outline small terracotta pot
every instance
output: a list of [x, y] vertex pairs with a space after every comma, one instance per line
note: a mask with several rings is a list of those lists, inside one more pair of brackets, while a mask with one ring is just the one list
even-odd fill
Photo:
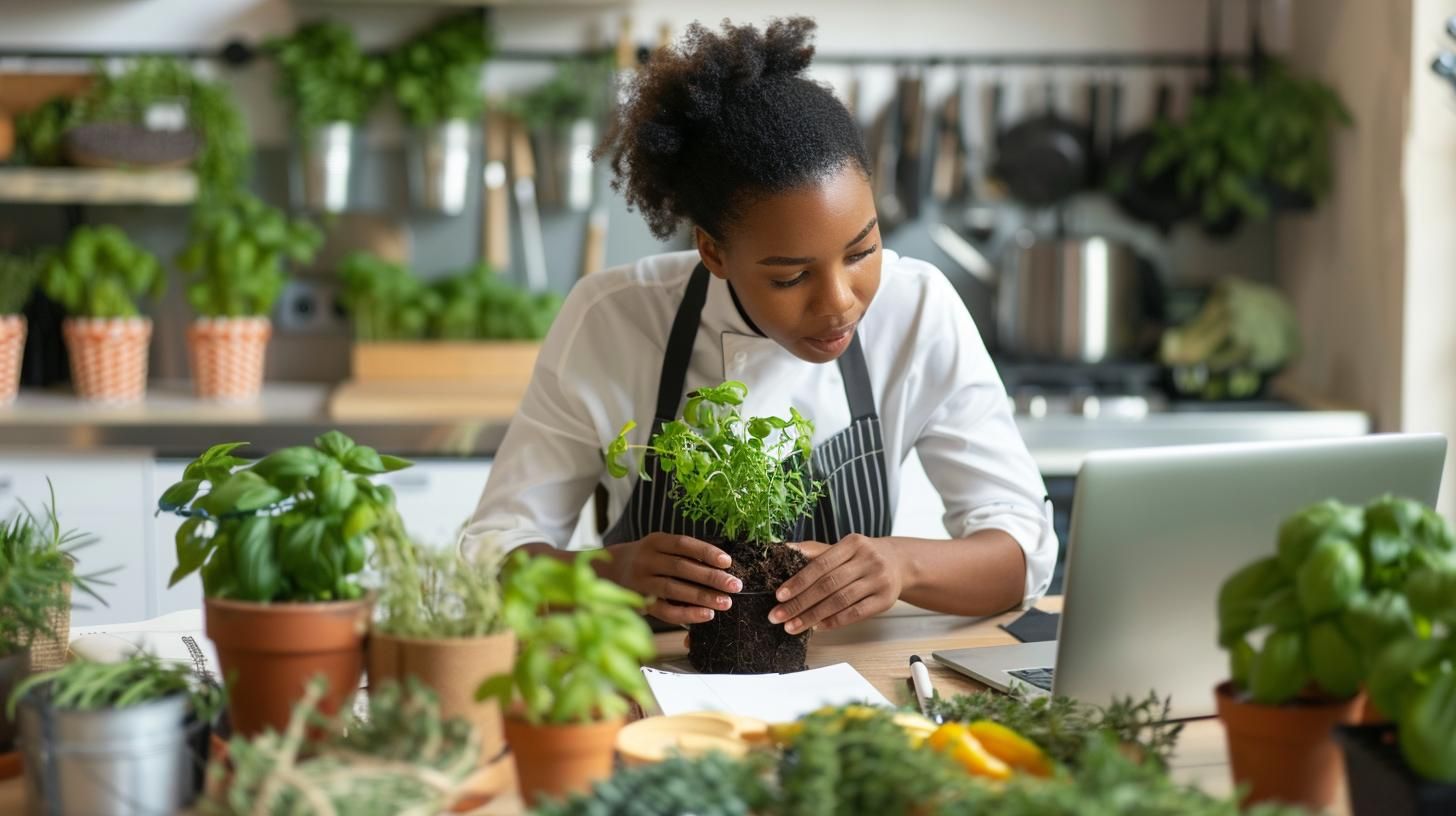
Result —
[[26, 318], [21, 315], [0, 315], [0, 405], [7, 405], [13, 402], [18, 393], [27, 328]]
[[375, 630], [370, 634], [367, 653], [369, 682], [372, 687], [387, 679], [399, 681], [412, 676], [434, 691], [439, 698], [442, 716], [446, 718], [461, 717], [475, 725], [482, 737], [481, 764], [496, 760], [504, 748], [502, 717], [498, 701], [476, 702], [474, 694], [480, 683], [493, 675], [511, 672], [515, 658], [516, 640], [514, 633], [508, 632], [483, 637], [424, 639], [398, 637]]
[[546, 798], [561, 798], [573, 793], [588, 793], [593, 784], [609, 778], [612, 772], [616, 737], [625, 722], [621, 718], [584, 724], [562, 725], [535, 725], [512, 713], [505, 718], [505, 733], [515, 761], [520, 794], [531, 807]]
[[1364, 694], [1342, 701], [1298, 700], [1279, 705], [1264, 705], [1243, 700], [1228, 681], [1215, 688], [1218, 716], [1225, 728], [1231, 769], [1235, 783], [1249, 787], [1243, 804], [1275, 802], [1302, 806], [1319, 813], [1329, 809], [1340, 791], [1343, 777], [1341, 754], [1333, 736], [1336, 726], [1356, 723], [1364, 704]]
[[234, 732], [251, 737], [267, 727], [281, 731], [286, 727], [294, 704], [302, 697], [309, 681], [320, 674], [326, 678], [327, 689], [320, 703], [320, 710], [331, 715], [358, 689], [364, 662], [364, 641], [371, 613], [372, 599], [318, 603], [259, 603], [209, 598], [205, 599], [205, 627], [218, 652], [223, 681], [227, 684], [230, 718]]
[[194, 321], [187, 330], [190, 360], [196, 394], [202, 399], [230, 402], [249, 402], [258, 399], [263, 384], [267, 343], [271, 336], [271, 322], [264, 317], [238, 317], [234, 318], [204, 318]]
[[133, 403], [143, 400], [146, 391], [148, 346], [152, 331], [152, 322], [148, 317], [106, 319], [70, 318], [63, 321], [62, 329], [69, 356], [73, 381], [78, 396], [84, 400], [117, 404]]

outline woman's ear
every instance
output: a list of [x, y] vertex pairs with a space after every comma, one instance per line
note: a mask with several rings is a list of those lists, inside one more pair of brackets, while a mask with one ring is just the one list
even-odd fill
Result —
[[714, 276], [720, 279], [726, 279], [727, 276], [722, 247], [715, 239], [699, 226], [694, 226], [694, 239], [703, 264]]

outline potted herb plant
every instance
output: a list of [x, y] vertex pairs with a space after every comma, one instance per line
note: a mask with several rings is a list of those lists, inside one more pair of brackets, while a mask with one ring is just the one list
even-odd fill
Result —
[[[1277, 553], [1246, 566], [1223, 583], [1218, 599], [1219, 643], [1230, 652], [1232, 678], [1216, 690], [1219, 717], [1225, 724], [1234, 779], [1249, 786], [1250, 801], [1276, 800], [1324, 809], [1333, 800], [1340, 778], [1339, 753], [1331, 737], [1334, 726], [1354, 723], [1362, 714], [1364, 687], [1373, 657], [1390, 641], [1415, 631], [1415, 620], [1404, 588], [1411, 570], [1450, 547], [1450, 535], [1438, 517], [1409, 500], [1383, 497], [1362, 508], [1330, 500], [1307, 507], [1285, 521], [1279, 531]], [[1262, 635], [1262, 645], [1256, 649], [1250, 640]]]
[[208, 769], [207, 795], [198, 804], [197, 812], [210, 816], [292, 816], [296, 814], [409, 814], [424, 816], [446, 812], [463, 798], [461, 788], [479, 763], [479, 738], [467, 720], [444, 718], [432, 693], [416, 683], [388, 683], [369, 692], [367, 716], [355, 719], [349, 709], [321, 716], [321, 702], [329, 693], [323, 681], [312, 682], [294, 708], [285, 728], [251, 736], [235, 735], [227, 742], [225, 758], [215, 757]]
[[36, 259], [28, 256], [0, 253], [0, 406], [12, 404], [18, 393], [27, 326], [23, 311], [38, 281], [40, 265]]
[[1456, 809], [1456, 698], [1456, 544], [1444, 520], [1426, 507], [1416, 516], [1413, 509], [1408, 518], [1418, 518], [1441, 547], [1439, 555], [1427, 550], [1406, 580], [1405, 592], [1418, 623], [1416, 632], [1406, 631], [1394, 638], [1373, 660], [1368, 683], [1370, 698], [1377, 709], [1390, 715], [1392, 721], [1343, 727], [1338, 734], [1343, 749], [1352, 810], [1356, 815], [1387, 814], [1394, 816], [1420, 816], [1449, 813]]
[[307, 263], [313, 258], [323, 238], [318, 229], [306, 221], [288, 219], [285, 214], [249, 193], [238, 190], [197, 207], [193, 217], [190, 240], [177, 261], [187, 280], [187, 298], [198, 316], [187, 332], [194, 382], [199, 398], [241, 402], [257, 400], [263, 383], [267, 342], [272, 334], [269, 315], [285, 283], [284, 263]]
[[56, 670], [34, 676], [17, 688], [7, 705], [18, 716], [28, 789], [33, 802], [45, 802], [44, 812], [64, 816], [107, 816], [111, 814], [174, 813], [188, 806], [199, 792], [211, 723], [221, 704], [221, 689], [200, 680], [187, 665], [167, 664], [142, 654], [113, 664], [75, 660]]
[[371, 688], [386, 681], [413, 678], [436, 693], [443, 717], [461, 717], [471, 722], [481, 738], [481, 760], [488, 762], [498, 758], [504, 747], [501, 713], [497, 699], [475, 700], [475, 690], [482, 678], [511, 671], [515, 656], [516, 637], [505, 625], [501, 604], [499, 551], [483, 546], [475, 557], [466, 560], [455, 547], [433, 550], [418, 546], [405, 532], [397, 514], [391, 514], [380, 524], [373, 564], [379, 577], [375, 619], [368, 642], [368, 674]]
[[504, 583], [504, 614], [521, 645], [512, 671], [487, 678], [476, 693], [480, 699], [496, 698], [506, 711], [505, 734], [515, 759], [520, 791], [528, 803], [581, 791], [611, 774], [615, 741], [632, 699], [643, 705], [650, 695], [639, 664], [655, 654], [650, 630], [639, 611], [646, 605], [642, 597], [596, 575], [590, 561], [603, 556], [600, 551], [580, 554], [571, 562], [517, 552], [511, 556]]
[[596, 142], [597, 121], [611, 99], [611, 70], [608, 61], [595, 59], [564, 61], [552, 78], [512, 102], [511, 110], [525, 125], [531, 135], [537, 159], [539, 193], [542, 204], [581, 212], [591, 208], [594, 190], [593, 163], [590, 154]]
[[371, 605], [358, 580], [380, 521], [394, 511], [393, 491], [370, 480], [374, 475], [407, 467], [409, 463], [357, 444], [336, 430], [318, 437], [313, 446], [286, 447], [252, 463], [233, 455], [240, 442], [214, 446], [187, 467], [182, 478], [162, 495], [158, 509], [187, 517], [176, 535], [177, 563], [170, 586], [200, 569], [204, 589], [206, 633], [216, 646], [227, 687], [232, 726], [246, 736], [268, 727], [283, 729], [308, 680], [318, 674], [328, 678], [323, 710], [332, 712], [357, 689], [363, 668], [364, 645]]
[[166, 281], [156, 256], [133, 244], [118, 227], [108, 226], [83, 226], [73, 231], [67, 243], [59, 252], [51, 253], [42, 270], [42, 290], [69, 314], [62, 327], [76, 389], [81, 399], [123, 404], [142, 400], [146, 392], [148, 347], [152, 331], [151, 319], [139, 314], [136, 299], [144, 295], [160, 296]]
[[1154, 144], [1144, 160], [1143, 172], [1147, 179], [1174, 172], [1181, 193], [1197, 201], [1204, 226], [1216, 233], [1231, 231], [1246, 219], [1266, 219], [1275, 206], [1287, 206], [1294, 201], [1307, 208], [1328, 192], [1334, 176], [1330, 145], [1334, 128], [1350, 124], [1350, 116], [1336, 92], [1315, 80], [1300, 78], [1274, 60], [1254, 79], [1231, 74], [1221, 76], [1211, 92], [1196, 99], [1185, 121], [1158, 123]]
[[468, 180], [476, 138], [474, 123], [480, 119], [484, 106], [482, 67], [494, 49], [483, 12], [471, 11], [445, 19], [400, 46], [386, 58], [390, 88], [411, 130], [407, 153], [409, 178], [416, 207], [452, 215], [463, 212], [467, 198]]
[[334, 21], [319, 21], [302, 26], [290, 36], [269, 41], [265, 46], [278, 62], [280, 73], [279, 93], [290, 103], [300, 148], [293, 189], [304, 206], [317, 211], [337, 212], [347, 210], [351, 202], [351, 185], [356, 167], [357, 130], [372, 110], [384, 85], [387, 73], [381, 60], [364, 54], [348, 26]]
[[341, 265], [342, 301], [350, 315], [356, 332], [352, 355], [352, 374], [355, 382], [446, 381], [478, 383], [496, 396], [523, 395], [545, 336], [563, 301], [555, 293], [530, 293], [497, 276], [489, 266], [477, 265], [427, 283], [403, 266], [363, 252], [350, 255]]
[[690, 625], [689, 661], [697, 671], [708, 673], [785, 673], [805, 670], [809, 630], [793, 636], [767, 618], [776, 603], [774, 592], [808, 563], [804, 555], [783, 543], [797, 540], [822, 488], [808, 473], [814, 424], [791, 407], [791, 417], [742, 417], [737, 411], [748, 391], [743, 382], [731, 381], [692, 393], [685, 404], [682, 419], [666, 423], [647, 445], [629, 445], [628, 436], [637, 425], [629, 421], [605, 453], [610, 475], [620, 478], [631, 472], [621, 458], [632, 449], [653, 454], [672, 480], [671, 494], [685, 518], [712, 525], [707, 539], [733, 557], [730, 572], [742, 581], [743, 590], [733, 595], [731, 608], [716, 612], [709, 622]]

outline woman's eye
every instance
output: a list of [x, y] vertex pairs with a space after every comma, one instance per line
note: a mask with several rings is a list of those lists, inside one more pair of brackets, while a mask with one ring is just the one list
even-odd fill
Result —
[[878, 248], [878, 245], [873, 245], [865, 250], [849, 257], [849, 263], [857, 263], [873, 255]]
[[786, 280], [775, 280], [771, 281], [772, 285], [777, 288], [788, 288], [796, 285], [804, 280], [807, 275], [807, 271], [802, 271], [794, 278]]

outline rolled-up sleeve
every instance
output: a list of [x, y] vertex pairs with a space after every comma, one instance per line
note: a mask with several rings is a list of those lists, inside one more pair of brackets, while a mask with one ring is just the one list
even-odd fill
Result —
[[943, 279], [931, 289], [946, 289], [925, 306], [918, 337], [930, 346], [920, 361], [921, 394], [945, 396], [922, 403], [930, 410], [913, 444], [930, 481], [942, 498], [945, 508], [944, 524], [951, 537], [962, 538], [987, 529], [1001, 530], [1015, 539], [1025, 553], [1026, 573], [1023, 608], [1031, 606], [1048, 590], [1059, 548], [1051, 517], [1051, 507], [1041, 475], [1016, 426], [1004, 388], [971, 317]]

